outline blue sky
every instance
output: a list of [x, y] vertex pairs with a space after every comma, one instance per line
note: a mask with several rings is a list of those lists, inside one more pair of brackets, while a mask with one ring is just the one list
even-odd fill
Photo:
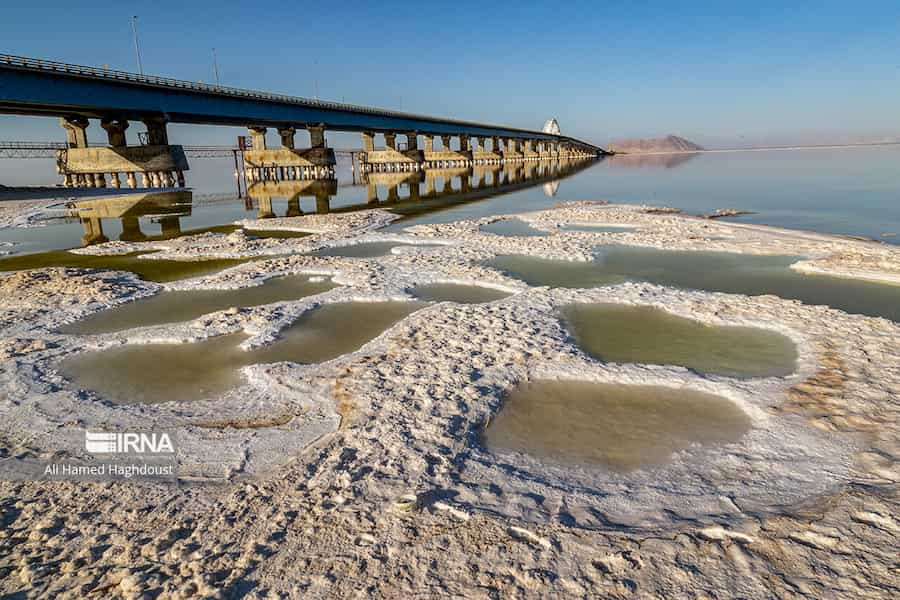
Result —
[[[330, 99], [538, 129], [548, 117], [558, 117], [564, 132], [602, 143], [612, 138], [676, 133], [709, 145], [764, 142], [821, 141], [900, 136], [900, 2], [562, 2], [533, 4], [518, 2], [352, 2], [256, 3], [197, 0], [177, 2], [6, 2], [0, 22], [0, 52], [136, 71], [130, 24], [130, 15], [138, 15], [145, 72], [186, 79], [213, 81], [211, 47], [216, 47], [222, 84], [302, 95]], [[0, 116], [0, 139], [62, 138], [55, 122]], [[175, 136], [195, 143], [231, 143], [234, 129], [181, 128]]]

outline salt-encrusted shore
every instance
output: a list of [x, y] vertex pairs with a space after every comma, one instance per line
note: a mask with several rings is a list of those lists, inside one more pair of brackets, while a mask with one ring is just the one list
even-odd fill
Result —
[[[0, 275], [0, 439], [5, 473], [60, 457], [84, 460], [83, 430], [177, 430], [180, 483], [3, 482], [0, 592], [57, 595], [216, 595], [525, 597], [591, 596], [893, 597], [900, 593], [897, 569], [900, 396], [900, 326], [894, 322], [781, 299], [678, 290], [639, 282], [584, 290], [532, 288], [480, 263], [499, 253], [587, 261], [598, 243], [809, 257], [792, 268], [881, 281], [900, 281], [900, 248], [839, 237], [692, 218], [639, 207], [569, 202], [556, 209], [517, 215], [550, 237], [509, 238], [479, 231], [492, 218], [416, 227], [390, 236], [375, 230], [396, 217], [378, 210], [241, 223], [248, 229], [291, 229], [314, 232], [303, 238], [253, 239], [240, 231], [134, 244], [114, 242], [81, 250], [92, 254], [154, 249], [153, 258], [256, 258], [225, 271], [160, 286], [127, 274], [57, 268]], [[744, 409], [754, 425], [744, 439], [716, 449], [683, 451], [666, 467], [624, 474], [556, 467], [519, 454], [490, 455], [479, 443], [479, 432], [500, 407], [504, 390], [525, 379], [553, 378], [684, 386], [725, 396]], [[503, 288], [513, 295], [485, 305], [434, 304], [415, 312], [358, 351], [318, 365], [275, 364], [246, 367], [242, 385], [214, 401], [117, 407], [72, 389], [54, 369], [63, 355], [124, 344], [189, 343], [233, 331], [247, 333], [246, 347], [268, 343], [303, 312], [323, 303], [411, 299], [408, 288], [430, 282], [462, 282]], [[746, 379], [706, 376], [677, 367], [603, 364], [579, 352], [559, 323], [558, 308], [568, 303], [596, 301], [651, 305], [708, 323], [750, 325], [778, 330], [798, 343], [798, 370], [786, 378]], [[60, 335], [58, 327], [81, 316], [166, 289], [231, 289], [293, 272], [331, 277], [340, 287], [296, 301], [221, 311], [191, 321], [93, 336]], [[319, 247], [368, 241], [404, 241], [390, 256], [371, 258], [318, 257], [300, 254]], [[613, 233], [561, 230], [563, 224], [626, 225], [636, 228]], [[416, 495], [414, 511], [401, 498]]]

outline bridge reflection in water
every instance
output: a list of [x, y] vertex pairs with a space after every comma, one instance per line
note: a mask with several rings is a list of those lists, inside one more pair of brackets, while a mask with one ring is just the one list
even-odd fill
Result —
[[[65, 216], [80, 220], [83, 231], [81, 242], [85, 246], [110, 241], [104, 230], [104, 221], [118, 220], [121, 230], [118, 240], [129, 242], [156, 241], [205, 232], [229, 232], [239, 228], [232, 222], [241, 216], [233, 211], [235, 203], [242, 203], [245, 211], [255, 210], [255, 218], [294, 217], [309, 213], [347, 212], [380, 207], [410, 217], [465, 203], [473, 202], [541, 186], [547, 196], [554, 196], [561, 180], [595, 164], [596, 159], [580, 160], [539, 161], [426, 169], [417, 171], [360, 173], [360, 185], [340, 187], [336, 179], [319, 179], [260, 181], [249, 186], [247, 198], [195, 196], [191, 190], [138, 193], [68, 202]], [[182, 229], [182, 220], [191, 217], [199, 206], [208, 212], [211, 205], [222, 205], [220, 217], [204, 216], [204, 228]], [[355, 188], [361, 200], [347, 204], [342, 198], [339, 205], [333, 205], [348, 187]], [[301, 198], [314, 198], [313, 211], [304, 211], [301, 206]], [[275, 200], [286, 199], [286, 207], [282, 214], [276, 214]], [[147, 233], [148, 227], [159, 228], [157, 233]]]
[[[593, 158], [578, 160], [539, 161], [426, 169], [415, 171], [374, 172], [360, 173], [360, 183], [365, 186], [365, 202], [336, 206], [330, 205], [338, 190], [337, 180], [297, 180], [257, 182], [248, 187], [248, 201], [257, 206], [257, 218], [289, 217], [304, 214], [300, 207], [300, 197], [315, 197], [315, 213], [356, 211], [376, 207], [388, 209], [405, 217], [422, 214], [455, 205], [482, 200], [540, 186], [549, 197], [555, 195], [560, 180], [595, 164], [597, 160]], [[273, 198], [287, 198], [287, 211], [282, 215], [276, 215], [273, 209]]]

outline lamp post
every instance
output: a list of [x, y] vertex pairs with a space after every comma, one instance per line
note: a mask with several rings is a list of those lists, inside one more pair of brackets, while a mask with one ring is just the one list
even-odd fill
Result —
[[214, 70], [215, 75], [216, 85], [218, 86], [220, 85], [218, 68], [217, 64], [216, 49], [212, 47], [212, 54]]
[[137, 16], [132, 16], [131, 22], [135, 49], [139, 74], [143, 75], [140, 47], [139, 42], [137, 30]]

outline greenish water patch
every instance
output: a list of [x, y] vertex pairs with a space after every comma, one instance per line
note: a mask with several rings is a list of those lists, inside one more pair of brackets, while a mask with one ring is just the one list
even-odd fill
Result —
[[520, 219], [502, 219], [480, 226], [481, 231], [509, 237], [547, 237], [552, 234], [545, 231], [539, 230], [533, 227], [528, 223]]
[[322, 248], [311, 253], [312, 255], [321, 256], [348, 257], [377, 257], [389, 255], [392, 249], [399, 246], [405, 246], [415, 245], [421, 247], [435, 247], [435, 244], [411, 244], [400, 242], [365, 242], [351, 245]]
[[622, 283], [628, 281], [643, 281], [672, 287], [742, 294], [752, 296], [770, 294], [811, 304], [827, 305], [850, 313], [880, 316], [900, 322], [900, 286], [875, 283], [849, 278], [802, 274], [790, 269], [790, 265], [803, 257], [781, 256], [760, 256], [732, 253], [658, 250], [649, 248], [610, 245], [600, 247], [591, 262], [548, 260], [519, 255], [501, 255], [485, 263], [531, 285], [574, 288], [588, 288]]
[[242, 351], [239, 346], [248, 337], [241, 332], [190, 344], [132, 344], [99, 351], [81, 353], [63, 360], [59, 366], [60, 372], [78, 388], [96, 392], [106, 399], [117, 404], [159, 403], [173, 401], [193, 401], [212, 398], [236, 386], [240, 381], [239, 369], [246, 365], [287, 361], [302, 363], [322, 362], [356, 350], [406, 316], [425, 305], [418, 302], [354, 302], [326, 305], [304, 313], [298, 320], [282, 332], [280, 338], [269, 345], [249, 351]]
[[756, 377], [785, 376], [794, 372], [797, 358], [796, 347], [790, 339], [778, 333], [758, 328], [708, 325], [701, 322], [676, 316], [654, 307], [607, 304], [572, 304], [562, 310], [564, 321], [572, 333], [578, 345], [587, 353], [606, 362], [674, 365], [683, 366], [699, 372], [738, 377]]
[[63, 333], [76, 334], [93, 334], [120, 331], [136, 327], [187, 321], [204, 315], [231, 307], [249, 307], [296, 299], [320, 293], [333, 288], [335, 284], [325, 281], [310, 281], [309, 275], [294, 275], [268, 279], [262, 285], [226, 290], [202, 290], [164, 291], [153, 296], [96, 313], [62, 328]]
[[88, 268], [106, 270], [123, 270], [135, 273], [142, 279], [150, 281], [164, 282], [202, 275], [221, 270], [247, 261], [252, 259], [209, 259], [191, 260], [145, 259], [140, 257], [153, 252], [142, 251], [118, 255], [91, 255], [77, 254], [64, 250], [59, 250], [32, 254], [11, 256], [0, 260], [0, 271], [14, 271], [54, 267]]
[[439, 302], [446, 301], [467, 304], [484, 303], [508, 297], [511, 293], [496, 289], [482, 286], [447, 283], [417, 285], [408, 291], [419, 300]]
[[690, 390], [664, 387], [542, 380], [522, 385], [508, 394], [502, 408], [486, 429], [483, 437], [486, 447], [493, 451], [509, 451], [523, 453], [563, 465], [593, 465], [620, 472], [663, 465], [670, 461], [673, 454], [697, 444], [714, 446], [738, 441], [750, 428], [751, 422], [747, 414], [731, 401], [715, 395]]
[[567, 231], [576, 231], [596, 233], [626, 233], [636, 231], [637, 227], [623, 226], [591, 225], [584, 225], [569, 224], [565, 225], [561, 225], [559, 229]]

